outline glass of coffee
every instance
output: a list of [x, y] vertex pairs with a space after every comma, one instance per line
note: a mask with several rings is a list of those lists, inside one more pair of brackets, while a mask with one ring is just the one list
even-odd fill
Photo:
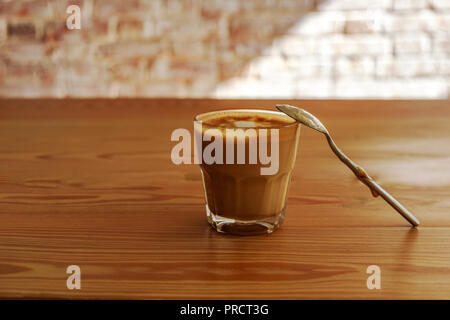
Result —
[[195, 162], [200, 164], [206, 201], [206, 211], [208, 221], [214, 229], [220, 232], [244, 235], [271, 233], [280, 226], [284, 218], [287, 195], [291, 177], [295, 162], [300, 131], [300, 125], [295, 121], [283, 113], [273, 111], [244, 109], [209, 112], [197, 115], [194, 120], [194, 148]]

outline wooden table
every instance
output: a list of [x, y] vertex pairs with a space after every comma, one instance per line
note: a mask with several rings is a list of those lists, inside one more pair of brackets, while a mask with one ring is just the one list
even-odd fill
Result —
[[[450, 101], [295, 101], [189, 100], [162, 99], [150, 100], [98, 100], [0, 100], [0, 298], [116, 298], [181, 299], [359, 299], [450, 298]], [[192, 119], [195, 114], [212, 109], [246, 107], [273, 108], [276, 101], [305, 107], [319, 117], [329, 128], [341, 148], [418, 217], [422, 224], [418, 229], [411, 229], [406, 221], [381, 199], [371, 197], [370, 193], [332, 153], [321, 135], [307, 128], [302, 128], [298, 157], [289, 195], [286, 218], [283, 227], [271, 235], [241, 237], [217, 234], [206, 222], [200, 172], [196, 165], [173, 165], [170, 159], [171, 148], [177, 143], [170, 141], [171, 132], [178, 127], [192, 129]], [[70, 264], [81, 267], [81, 290], [68, 290], [66, 269]], [[381, 269], [381, 290], [369, 290], [366, 286], [368, 265], [378, 265]]]

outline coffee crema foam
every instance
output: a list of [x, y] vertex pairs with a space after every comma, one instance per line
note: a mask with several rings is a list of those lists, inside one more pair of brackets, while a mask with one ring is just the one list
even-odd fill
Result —
[[266, 112], [262, 111], [258, 114], [242, 111], [238, 112], [228, 112], [224, 113], [218, 112], [213, 112], [206, 114], [201, 118], [198, 119], [206, 125], [222, 128], [275, 128], [284, 127], [295, 123], [295, 120], [285, 115], [274, 112]]

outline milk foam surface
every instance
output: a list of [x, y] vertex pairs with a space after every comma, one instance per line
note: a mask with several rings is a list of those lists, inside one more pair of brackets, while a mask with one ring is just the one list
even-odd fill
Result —
[[283, 114], [275, 112], [267, 112], [261, 111], [260, 113], [240, 111], [241, 112], [235, 112], [230, 111], [226, 112], [212, 112], [208, 114], [204, 114], [202, 118], [196, 119], [203, 122], [204, 124], [216, 127], [235, 128], [272, 128], [283, 127], [295, 123], [295, 120]]

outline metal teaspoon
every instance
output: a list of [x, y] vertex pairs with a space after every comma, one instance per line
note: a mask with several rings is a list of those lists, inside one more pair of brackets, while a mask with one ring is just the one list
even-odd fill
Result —
[[419, 220], [396, 200], [396, 199], [387, 192], [380, 186], [366, 173], [364, 169], [356, 164], [341, 151], [334, 142], [325, 126], [314, 116], [308, 112], [300, 108], [285, 104], [276, 104], [277, 109], [281, 111], [297, 121], [311, 128], [324, 134], [332, 150], [339, 159], [352, 170], [356, 177], [370, 189], [374, 197], [379, 195], [406, 219], [414, 227], [420, 224]]

